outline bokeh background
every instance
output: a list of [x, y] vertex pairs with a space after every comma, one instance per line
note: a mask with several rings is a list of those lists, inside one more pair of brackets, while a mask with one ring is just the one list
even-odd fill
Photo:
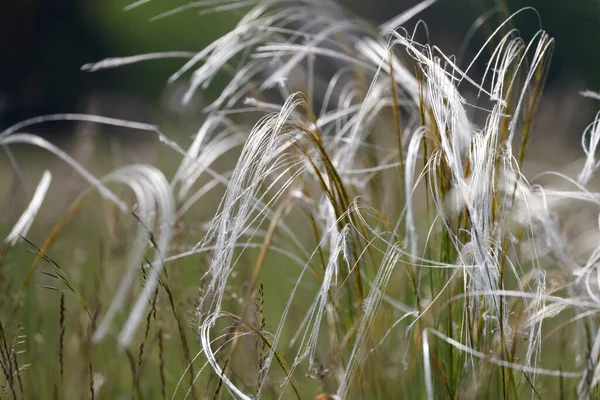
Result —
[[[152, 17], [189, 1], [154, 0], [128, 11], [123, 9], [134, 0], [114, 0], [92, 1], [70, 0], [43, 1], [39, 0], [10, 0], [3, 4], [0, 20], [0, 128], [36, 115], [60, 112], [86, 112], [161, 124], [183, 125], [181, 130], [192, 129], [201, 117], [198, 105], [203, 102], [202, 96], [210, 96], [219, 91], [219, 81], [207, 93], [199, 94], [188, 107], [181, 107], [179, 100], [185, 80], [179, 85], [166, 85], [166, 79], [180, 64], [181, 60], [163, 60], [87, 74], [79, 69], [83, 64], [109, 57], [170, 50], [199, 50], [231, 27], [240, 16], [234, 12], [199, 16], [196, 9], [154, 22], [148, 22]], [[476, 20], [490, 10], [498, 10], [469, 42], [469, 50], [478, 48], [492, 28], [508, 14], [526, 6], [534, 7], [539, 13], [544, 27], [557, 41], [549, 79], [547, 109], [570, 134], [561, 133], [578, 141], [580, 131], [588, 122], [593, 105], [579, 100], [577, 93], [583, 89], [600, 90], [600, 76], [598, 69], [600, 54], [594, 47], [600, 40], [600, 2], [592, 0], [440, 0], [409, 23], [409, 29], [420, 18], [427, 22], [432, 42], [448, 53], [456, 53], [460, 48], [470, 28]], [[341, 0], [342, 4], [362, 17], [377, 23], [383, 22], [418, 2], [414, 0]], [[524, 35], [529, 35], [538, 29], [539, 24], [533, 11], [514, 21]], [[54, 124], [38, 128], [55, 136], [73, 133], [69, 127]], [[572, 115], [574, 110], [585, 114]], [[556, 127], [557, 121], [553, 121], [549, 126]]]
[[[223, 76], [217, 77], [206, 90], [199, 91], [185, 107], [181, 101], [188, 84], [186, 75], [170, 85], [166, 80], [182, 65], [183, 59], [167, 59], [144, 62], [90, 73], [80, 69], [84, 64], [108, 58], [164, 51], [199, 51], [232, 28], [245, 10], [239, 10], [202, 15], [196, 7], [154, 22], [153, 17], [187, 4], [189, 0], [142, 0], [140, 6], [129, 8], [134, 0], [83, 1], [79, 0], [9, 0], [0, 14], [0, 130], [25, 119], [51, 113], [84, 113], [136, 121], [158, 125], [163, 132], [186, 147], [203, 120], [202, 106], [214, 99], [226, 83]], [[492, 31], [511, 14], [526, 7], [532, 8], [511, 21], [527, 41], [542, 26], [556, 41], [548, 82], [531, 138], [524, 171], [530, 177], [547, 170], [557, 170], [569, 174], [579, 168], [583, 154], [581, 150], [581, 133], [593, 120], [600, 102], [580, 96], [582, 90], [600, 91], [600, 54], [594, 47], [600, 40], [600, 2], [596, 0], [573, 0], [567, 3], [561, 0], [439, 0], [404, 26], [411, 33], [420, 20], [417, 41], [428, 40], [448, 54], [462, 54], [460, 65], [464, 68], [482, 46]], [[169, 177], [179, 158], [159, 143], [156, 135], [90, 123], [52, 122], [27, 127], [28, 132], [43, 136], [74, 157], [76, 161], [99, 177], [117, 167], [134, 162], [157, 164]], [[51, 154], [31, 146], [10, 146], [18, 165], [16, 170], [5, 152], [0, 152], [0, 209], [6, 217], [0, 223], [0, 234], [6, 234], [27, 204], [43, 171], [48, 168], [57, 176], [49, 192], [52, 205], [43, 208], [37, 223], [53, 222], [87, 185], [70, 167]], [[382, 23], [418, 4], [421, 0], [338, 0], [352, 13], [375, 24]], [[486, 48], [470, 73], [475, 80], [484, 71], [489, 54]], [[480, 25], [474, 34], [470, 34], [474, 25]]]
[[[0, 18], [0, 130], [25, 119], [45, 114], [73, 112], [95, 114], [159, 125], [162, 131], [187, 147], [203, 118], [202, 109], [225, 83], [218, 80], [184, 107], [180, 101], [187, 84], [186, 77], [168, 86], [167, 78], [181, 66], [182, 60], [159, 60], [90, 73], [81, 70], [82, 65], [107, 58], [162, 51], [198, 51], [234, 26], [240, 14], [224, 13], [200, 16], [195, 9], [150, 23], [151, 18], [190, 0], [151, 0], [129, 11], [123, 9], [135, 0], [7, 0], [2, 3]], [[464, 48], [467, 61], [484, 42], [491, 30], [512, 13], [528, 5], [536, 8], [544, 27], [557, 42], [545, 93], [526, 162], [531, 174], [545, 169], [562, 169], [583, 156], [579, 146], [582, 131], [592, 120], [600, 102], [579, 96], [580, 90], [600, 91], [600, 54], [595, 47], [600, 41], [600, 0], [439, 0], [405, 27], [411, 31], [420, 18], [427, 23], [431, 43], [452, 55]], [[97, 197], [89, 201], [60, 234], [60, 238], [51, 249], [52, 258], [62, 265], [91, 307], [98, 310], [108, 305], [120, 278], [138, 221], [108, 206]], [[21, 170], [12, 167], [6, 153], [0, 150], [0, 241], [4, 239], [28, 203], [45, 168], [53, 171], [53, 182], [39, 214], [27, 237], [41, 246], [65, 212], [88, 185], [64, 163], [48, 152], [24, 145], [11, 146]], [[155, 135], [86, 123], [56, 122], [27, 127], [29, 132], [43, 135], [99, 177], [121, 165], [142, 161], [158, 165], [171, 178], [181, 158], [159, 143]], [[58, 379], [55, 345], [58, 341], [58, 293], [41, 286], [57, 284], [48, 277], [37, 273], [15, 320], [24, 326], [29, 342], [28, 359], [33, 360], [30, 375], [32, 389], [44, 394]], [[89, 327], [80, 307], [68, 298], [66, 357], [72, 398], [81, 398], [80, 385], [87, 385], [86, 367], [82, 369], [85, 345], [80, 339]], [[197, 284], [208, 260], [200, 258], [182, 260], [169, 274], [178, 285], [175, 299], [181, 310], [192, 310], [197, 293]], [[12, 248], [0, 270], [0, 292], [12, 296], [24, 280], [34, 258], [27, 243]], [[415, 0], [343, 0], [343, 4], [357, 15], [377, 24], [386, 21], [419, 2]], [[201, 224], [212, 216], [224, 189], [218, 188], [188, 218], [189, 227], [182, 226], [182, 243], [195, 243]], [[279, 287], [286, 299], [296, 277], [282, 278], [274, 261], [264, 275], [265, 288]], [[129, 391], [128, 365], [122, 353], [112, 362], [115, 376], [124, 375], [124, 381], [114, 380], [106, 384], [116, 393]], [[513, 21], [525, 37], [529, 37], [540, 27], [536, 13], [528, 10]], [[465, 38], [474, 22], [491, 10], [496, 11], [466, 45]], [[266, 302], [266, 314], [279, 316], [278, 302]], [[472, 71], [476, 75], [485, 68], [486, 54]], [[160, 381], [157, 375], [146, 379], [149, 391]], [[171, 340], [174, 358], [179, 357], [178, 341]], [[101, 372], [106, 360], [95, 360], [94, 368]], [[114, 350], [114, 344], [109, 341], [105, 348]]]

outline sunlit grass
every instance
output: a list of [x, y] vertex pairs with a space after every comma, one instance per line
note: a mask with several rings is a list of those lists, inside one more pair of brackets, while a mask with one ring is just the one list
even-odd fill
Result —
[[[181, 101], [187, 102], [219, 76], [227, 75], [229, 84], [205, 110], [206, 120], [188, 144], [149, 124], [67, 113], [30, 120], [0, 133], [0, 144], [6, 149], [22, 143], [46, 149], [72, 168], [89, 187], [52, 207], [52, 187], [64, 188], [65, 181], [47, 172], [14, 228], [9, 227], [2, 259], [4, 295], [1, 304], [0, 358], [8, 397], [259, 398], [586, 398], [597, 395], [597, 360], [600, 353], [598, 259], [598, 194], [591, 190], [600, 127], [596, 120], [584, 133], [584, 167], [578, 175], [551, 174], [528, 178], [522, 174], [554, 43], [541, 28], [532, 38], [521, 39], [512, 27], [512, 17], [493, 32], [477, 58], [487, 58], [487, 69], [480, 79], [471, 78], [474, 61], [460, 63], [431, 45], [414, 41], [415, 34], [399, 27], [430, 1], [376, 28], [326, 1], [230, 1], [193, 3], [178, 12], [244, 11], [235, 29], [198, 53], [158, 53], [106, 60], [84, 66], [91, 71], [172, 56], [190, 59], [168, 81], [189, 80], [189, 89]], [[162, 163], [125, 165], [99, 172], [48, 141], [27, 132], [27, 127], [56, 120], [83, 121], [142, 132], [155, 138]], [[43, 224], [35, 216], [48, 208], [60, 211]], [[22, 162], [7, 151], [17, 174]]]

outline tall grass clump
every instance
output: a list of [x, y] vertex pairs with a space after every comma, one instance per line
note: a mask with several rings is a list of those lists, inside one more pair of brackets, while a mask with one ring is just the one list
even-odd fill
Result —
[[[1, 358], [7, 396], [24, 396], [45, 353], [60, 354], [60, 373], [29, 390], [69, 397], [132, 395], [136, 398], [289, 398], [308, 399], [385, 398], [434, 399], [597, 398], [600, 375], [600, 227], [600, 194], [592, 191], [600, 124], [598, 117], [583, 134], [584, 166], [576, 176], [550, 172], [528, 178], [521, 172], [542, 94], [554, 42], [543, 30], [524, 40], [514, 28], [513, 19], [536, 11], [523, 9], [496, 28], [471, 61], [459, 60], [428, 43], [424, 24], [409, 32], [401, 26], [433, 1], [426, 1], [377, 28], [325, 0], [206, 0], [167, 11], [154, 19], [167, 18], [174, 13], [232, 11], [243, 15], [232, 30], [201, 51], [146, 54], [100, 61], [82, 68], [91, 71], [162, 58], [188, 58], [168, 81], [188, 81], [185, 103], [220, 76], [228, 82], [216, 99], [202, 110], [207, 116], [190, 143], [178, 144], [153, 125], [89, 115], [69, 114], [38, 117], [2, 131], [0, 142], [19, 172], [19, 163], [9, 150], [13, 144], [23, 143], [48, 149], [78, 172], [90, 186], [66, 210], [43, 243], [19, 242], [34, 252], [34, 262], [2, 307]], [[178, 164], [173, 175], [146, 163], [123, 166], [99, 178], [51, 142], [27, 132], [31, 125], [56, 120], [81, 120], [156, 134], [165, 153]], [[93, 192], [101, 195], [103, 220], [134, 226], [117, 241], [127, 244], [125, 256], [101, 250], [89, 284], [71, 279], [67, 261], [49, 258], [76, 214], [93, 212]], [[24, 371], [8, 328], [22, 336], [16, 320], [27, 313], [32, 291], [59, 290], [59, 309], [38, 318], [56, 321], [41, 351], [31, 350]], [[29, 205], [5, 241], [13, 247], [29, 231], [51, 185], [51, 172], [45, 172]], [[117, 235], [98, 222], [108, 247]], [[30, 321], [25, 330], [35, 336], [40, 323]], [[214, 207], [214, 218], [199, 217]], [[478, 80], [473, 69], [486, 65]]]

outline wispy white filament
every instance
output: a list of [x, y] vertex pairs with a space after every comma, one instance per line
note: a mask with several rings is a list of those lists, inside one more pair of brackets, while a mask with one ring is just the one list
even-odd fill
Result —
[[49, 171], [45, 171], [28, 206], [19, 219], [5, 240], [8, 243], [12, 246], [15, 245], [21, 236], [26, 236], [44, 200], [52, 179], [52, 175]]

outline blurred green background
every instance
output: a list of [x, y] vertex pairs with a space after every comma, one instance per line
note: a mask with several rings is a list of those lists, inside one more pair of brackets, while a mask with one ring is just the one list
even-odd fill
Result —
[[[179, 59], [148, 62], [92, 73], [80, 71], [81, 65], [106, 58], [160, 51], [198, 51], [232, 27], [240, 14], [228, 13], [199, 16], [192, 10], [155, 22], [149, 22], [150, 18], [187, 2], [180, 0], [153, 0], [130, 11], [123, 10], [133, 0], [8, 0], [0, 13], [0, 129], [27, 118], [49, 113], [82, 112], [159, 124], [168, 135], [188, 135], [181, 145], [188, 145], [190, 136], [197, 131], [202, 116], [200, 106], [217, 93], [222, 82], [216, 81], [206, 93], [198, 93], [188, 107], [181, 106], [180, 99], [187, 82], [185, 78], [173, 85], [167, 85], [167, 79], [183, 62]], [[470, 43], [471, 52], [481, 46], [487, 34], [509, 13], [529, 4], [539, 11], [544, 27], [557, 41], [544, 104], [548, 104], [537, 126], [568, 137], [577, 145], [583, 128], [591, 119], [574, 117], [581, 103], [591, 110], [598, 105], [591, 101], [581, 101], [578, 90], [600, 90], [600, 77], [596, 72], [600, 57], [593, 46], [600, 40], [598, 0], [509, 0], [440, 0], [407, 26], [410, 30], [418, 19], [426, 20], [432, 42], [451, 54], [458, 50], [473, 23], [490, 9], [507, 9], [494, 15]], [[85, 298], [95, 307], [106, 306], [120, 278], [128, 241], [133, 235], [136, 221], [122, 216], [96, 198], [77, 215], [52, 249], [51, 255], [66, 268]], [[44, 169], [51, 169], [56, 177], [32, 231], [27, 236], [40, 245], [66, 209], [86, 186], [80, 177], [53, 156], [31, 146], [15, 146], [19, 161], [23, 161], [26, 187], [22, 188], [5, 155], [0, 156], [0, 210], [5, 217], [0, 222], [0, 233], [5, 237], [27, 203]], [[141, 160], [160, 165], [167, 177], [172, 177], [180, 157], [156, 144], [155, 136], [138, 134], [147, 141], [133, 140], [131, 131], [126, 137], [136, 146], [121, 146], [118, 140], [96, 140], [95, 130], [118, 136], [124, 130], [69, 123], [53, 123], [30, 127], [32, 131], [52, 136], [53, 141], [68, 141], [60, 144], [78, 161], [99, 177], [119, 165]], [[28, 376], [30, 393], [46, 391], [58, 377], [55, 346], [58, 341], [58, 297], [56, 292], [37, 287], [31, 289], [17, 321], [25, 326], [29, 339], [28, 359], [35, 361]], [[201, 256], [181, 261], [170, 273], [177, 291], [177, 303], [181, 310], [192, 309], [205, 259]], [[380, 24], [416, 4], [416, 0], [344, 0], [345, 5], [361, 17]], [[66, 358], [73, 371], [82, 369], [82, 344], [75, 341], [87, 327], [87, 321], [76, 314], [81, 311], [72, 300], [69, 306]], [[33, 259], [26, 244], [13, 248], [3, 270], [10, 278], [6, 286], [20, 285]], [[182, 227], [182, 244], [196, 240], [194, 232], [202, 232], [202, 222], [211, 217], [222, 193], [219, 189], [189, 218], [190, 228]], [[574, 157], [545, 137], [542, 141], [532, 141], [537, 146], [533, 156], [562, 166], [582, 153], [579, 149]], [[113, 379], [107, 383], [107, 393], [127, 393], [128, 366], [124, 354], [119, 353], [110, 376], [123, 376], [123, 380]], [[264, 277], [269, 296], [279, 295], [270, 291], [274, 285], [287, 295], [295, 278], [283, 281], [275, 271], [279, 263], [267, 263]], [[530, 35], [539, 28], [535, 13], [529, 12], [514, 21], [524, 35]], [[74, 392], [87, 383], [87, 378], [76, 374], [68, 379]], [[107, 370], [101, 349], [97, 353], [94, 368], [108, 376]], [[144, 383], [150, 394], [159, 380], [155, 370]], [[280, 315], [278, 302], [267, 302], [269, 315]], [[49, 277], [36, 275], [36, 284], [47, 283]], [[177, 382], [177, 368], [169, 382]], [[177, 347], [179, 342], [171, 339], [170, 346]], [[1, 286], [3, 293], [13, 293]]]
[[[59, 112], [90, 112], [159, 124], [165, 117], [181, 121], [197, 121], [200, 98], [186, 109], [178, 105], [182, 87], [169, 87], [166, 82], [167, 77], [181, 65], [181, 60], [163, 60], [92, 73], [80, 71], [81, 65], [108, 57], [169, 50], [199, 50], [230, 28], [240, 16], [234, 12], [199, 16], [195, 9], [155, 22], [149, 22], [150, 18], [189, 1], [154, 0], [128, 11], [123, 10], [132, 0], [105, 0], [101, 1], [57, 0], [52, 2], [37, 0], [8, 0], [0, 14], [0, 52], [2, 59], [0, 66], [0, 128], [36, 115]], [[532, 6], [538, 10], [545, 28], [557, 41], [548, 87], [575, 92], [585, 89], [596, 90], [600, 89], [600, 76], [597, 72], [600, 56], [594, 45], [600, 40], [600, 2], [593, 0], [440, 0], [418, 17], [427, 22], [432, 41], [448, 53], [456, 53], [471, 25], [489, 10], [496, 8], [506, 10], [491, 17], [488, 24], [470, 41], [471, 49], [482, 45], [486, 33], [508, 14], [526, 6]], [[415, 0], [342, 0], [345, 6], [359, 15], [376, 23], [386, 20], [419, 2]], [[530, 12], [516, 20], [517, 27], [526, 35], [537, 30], [538, 24], [534, 13]], [[211, 88], [213, 95], [218, 89], [218, 83]], [[210, 92], [198, 96], [212, 96]]]

